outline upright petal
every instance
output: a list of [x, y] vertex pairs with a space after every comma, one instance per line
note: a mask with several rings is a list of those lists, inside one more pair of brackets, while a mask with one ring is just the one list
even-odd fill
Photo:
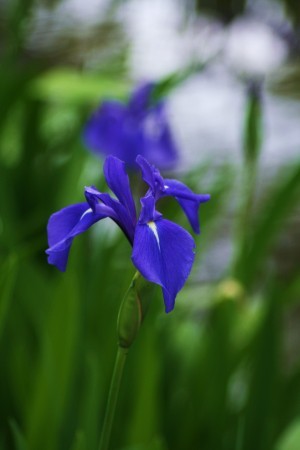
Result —
[[135, 89], [131, 95], [128, 105], [129, 108], [132, 113], [138, 115], [142, 115], [142, 116], [146, 114], [148, 109], [150, 109], [150, 101], [152, 92], [154, 87], [154, 83], [148, 82], [149, 83], [144, 83], [139, 86]]
[[148, 280], [162, 286], [166, 312], [170, 312], [174, 307], [175, 299], [177, 294], [183, 287], [190, 273], [194, 259], [194, 250], [195, 246], [193, 238], [181, 227], [167, 220], [160, 218], [160, 219], [143, 224], [139, 222], [136, 228], [132, 257], [133, 263], [143, 276]]
[[168, 120], [164, 102], [161, 102], [150, 109], [147, 115], [143, 120], [144, 154], [149, 160], [161, 169], [167, 169], [173, 167], [178, 160], [178, 151]]
[[100, 205], [95, 214], [88, 203], [80, 203], [78, 204], [71, 205], [53, 214], [49, 219], [47, 228], [48, 236], [48, 241], [49, 247], [46, 251], [49, 263], [55, 265], [60, 271], [65, 271], [71, 245], [75, 236], [82, 233], [95, 223], [100, 220], [106, 217], [114, 217], [115, 214], [113, 210], [104, 205]]
[[136, 159], [136, 161], [140, 168], [142, 172], [142, 175], [143, 179], [148, 185], [152, 191], [153, 194], [155, 198], [159, 197], [163, 191], [164, 189], [164, 181], [158, 170], [145, 159], [142, 155], [138, 155]]
[[142, 207], [140, 214], [139, 221], [140, 224], [145, 224], [158, 220], [161, 216], [162, 218], [162, 214], [155, 210], [155, 199], [151, 192], [149, 192], [146, 196], [141, 199], [141, 203]]
[[125, 170], [125, 163], [119, 159], [113, 156], [108, 156], [104, 164], [104, 173], [107, 184], [114, 193], [119, 200], [125, 207], [132, 218], [133, 222], [137, 221], [136, 220], [136, 212], [135, 205], [131, 191], [130, 186], [129, 179], [127, 174]]
[[91, 187], [86, 187], [84, 188], [84, 192], [86, 199], [87, 202], [94, 213], [96, 213], [97, 207], [98, 207], [100, 198], [99, 197], [101, 193], [93, 186], [89, 186]]
[[154, 84], [152, 83], [146, 83], [136, 89], [133, 93], [127, 104], [123, 104], [117, 101], [105, 101], [100, 106], [91, 116], [86, 125], [83, 134], [83, 140], [87, 147], [97, 154], [112, 155], [117, 156], [133, 169], [137, 169], [135, 161], [136, 157], [139, 153], [143, 153], [152, 162], [165, 167], [171, 166], [176, 160], [177, 152], [168, 123], [163, 102], [159, 102], [154, 105], [151, 104], [151, 94]]
[[174, 165], [178, 158], [178, 151], [169, 125], [166, 111], [165, 102], [161, 100], [155, 103], [151, 102], [151, 97], [155, 84], [153, 83], [145, 83], [137, 88], [133, 93], [128, 106], [129, 114], [139, 122], [140, 134], [140, 148], [136, 148], [136, 154], [142, 153], [153, 163], [162, 168], [169, 168]]

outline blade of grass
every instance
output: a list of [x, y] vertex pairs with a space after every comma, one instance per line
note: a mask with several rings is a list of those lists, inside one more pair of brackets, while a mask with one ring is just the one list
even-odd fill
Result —
[[13, 288], [18, 268], [17, 267], [17, 261], [14, 255], [11, 255], [7, 260], [2, 266], [0, 276], [0, 340], [5, 324], [6, 318], [9, 308], [10, 301], [12, 297]]
[[248, 247], [250, 251], [242, 253], [236, 268], [236, 277], [244, 283], [249, 286], [254, 280], [259, 271], [269, 249], [282, 229], [284, 222], [296, 208], [299, 204], [300, 198], [300, 164], [298, 162], [278, 177], [274, 191], [269, 196], [261, 208], [257, 213], [257, 221]]
[[69, 271], [60, 280], [53, 292], [53, 303], [41, 337], [42, 341], [42, 350], [38, 366], [36, 370], [36, 381], [31, 403], [27, 413], [27, 437], [30, 449], [35, 450], [43, 449], [50, 450], [59, 446], [60, 431], [63, 421], [75, 375], [76, 361], [80, 324], [80, 302], [79, 291], [75, 274]]

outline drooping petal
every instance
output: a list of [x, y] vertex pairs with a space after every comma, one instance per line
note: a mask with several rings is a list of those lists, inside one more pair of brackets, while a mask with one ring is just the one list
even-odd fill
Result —
[[104, 205], [100, 205], [95, 214], [88, 203], [80, 203], [78, 204], [71, 205], [53, 214], [49, 219], [47, 228], [48, 236], [48, 241], [49, 247], [46, 251], [49, 263], [55, 265], [60, 271], [65, 271], [72, 242], [75, 236], [82, 233], [95, 223], [100, 220], [107, 217], [114, 217], [115, 214], [113, 210]]
[[77, 223], [79, 219], [89, 208], [89, 205], [85, 202], [81, 202], [83, 203], [74, 204], [67, 207], [51, 215], [47, 225], [48, 243], [50, 247], [54, 246], [56, 244], [64, 238], [74, 227]]
[[190, 273], [193, 264], [195, 243], [191, 235], [179, 226], [167, 220], [160, 218], [160, 219], [143, 224], [139, 222], [136, 228], [132, 257], [133, 263], [143, 276], [148, 280], [162, 286], [166, 312], [170, 312], [174, 307], [175, 299], [177, 294], [183, 287]]
[[119, 200], [125, 207], [132, 218], [132, 221], [135, 222], [136, 218], [136, 210], [135, 205], [131, 191], [130, 187], [129, 178], [125, 170], [125, 163], [119, 159], [113, 156], [108, 156], [104, 164], [104, 173], [107, 184], [111, 190], [112, 190]]
[[210, 195], [206, 194], [197, 194], [195, 193], [183, 183], [177, 180], [165, 179], [164, 182], [164, 189], [161, 194], [161, 197], [170, 196], [174, 197], [178, 202], [182, 208], [186, 215], [189, 221], [191, 226], [195, 233], [200, 233], [199, 214], [199, 208], [201, 203], [205, 203], [210, 199]]

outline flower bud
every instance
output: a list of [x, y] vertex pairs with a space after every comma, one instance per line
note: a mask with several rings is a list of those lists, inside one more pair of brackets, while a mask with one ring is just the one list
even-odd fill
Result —
[[119, 310], [117, 326], [118, 339], [118, 343], [120, 347], [128, 349], [132, 344], [137, 336], [139, 329], [144, 318], [151, 300], [153, 289], [153, 284], [148, 282], [141, 276], [139, 272], [136, 272], [135, 276], [134, 276], [130, 286], [124, 297]]

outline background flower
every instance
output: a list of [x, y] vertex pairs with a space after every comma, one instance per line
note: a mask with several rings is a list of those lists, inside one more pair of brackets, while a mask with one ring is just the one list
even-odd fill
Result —
[[178, 156], [176, 145], [167, 119], [166, 107], [164, 101], [160, 101], [154, 104], [151, 103], [151, 95], [154, 87], [154, 83], [148, 83], [140, 86], [133, 92], [127, 104], [112, 100], [104, 101], [100, 106], [92, 115], [86, 124], [83, 136], [83, 140], [87, 147], [97, 154], [105, 156], [111, 154], [126, 162], [131, 167], [136, 168], [135, 160], [138, 154], [142, 154], [152, 163], [162, 169], [172, 167], [176, 163]]

